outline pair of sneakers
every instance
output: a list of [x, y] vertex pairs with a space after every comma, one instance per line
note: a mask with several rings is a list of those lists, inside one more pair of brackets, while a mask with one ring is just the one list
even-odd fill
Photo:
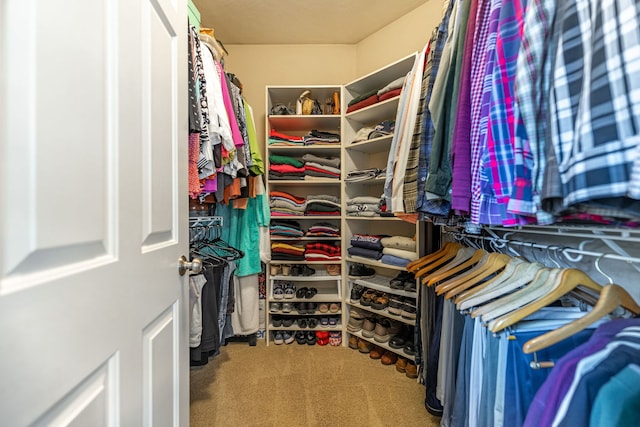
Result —
[[277, 302], [274, 302], [270, 303], [269, 308], [270, 312], [277, 313], [279, 312], [284, 313], [288, 313], [292, 312], [295, 308], [294, 304], [287, 302], [283, 303]]
[[274, 344], [278, 345], [287, 344], [291, 344], [295, 339], [294, 334], [288, 331], [276, 331], [273, 338]]
[[293, 299], [296, 294], [296, 289], [295, 285], [291, 282], [275, 282], [273, 292], [273, 298], [277, 300], [280, 299]]
[[396, 276], [389, 281], [389, 286], [393, 289], [403, 290], [409, 292], [416, 292], [416, 280], [412, 273], [406, 271], [402, 271]]

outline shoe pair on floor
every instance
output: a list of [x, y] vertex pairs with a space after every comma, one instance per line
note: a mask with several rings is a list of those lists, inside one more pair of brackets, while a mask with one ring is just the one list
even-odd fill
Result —
[[310, 345], [317, 345], [323, 346], [328, 344], [332, 346], [337, 346], [341, 345], [342, 341], [341, 332], [335, 331], [330, 332], [326, 331], [296, 331], [295, 334], [295, 340], [300, 346], [305, 344]]

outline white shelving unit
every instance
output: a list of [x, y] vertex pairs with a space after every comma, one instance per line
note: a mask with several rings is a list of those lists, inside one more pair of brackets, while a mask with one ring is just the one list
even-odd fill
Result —
[[[328, 222], [339, 227], [342, 235], [338, 238], [288, 237], [271, 236], [273, 242], [299, 243], [341, 241], [342, 256], [340, 261], [288, 261], [272, 260], [271, 265], [288, 264], [306, 264], [317, 268], [317, 277], [283, 276], [269, 276], [267, 295], [267, 344], [272, 339], [271, 330], [308, 330], [295, 325], [288, 327], [273, 327], [273, 315], [310, 316], [306, 314], [269, 312], [269, 303], [274, 301], [272, 292], [276, 280], [290, 281], [297, 286], [317, 286], [318, 294], [311, 299], [282, 299], [277, 302], [332, 302], [340, 304], [340, 311], [336, 313], [316, 313], [312, 316], [340, 315], [341, 319], [336, 328], [314, 328], [318, 330], [341, 331], [343, 335], [343, 345], [348, 345], [349, 332], [345, 328], [351, 309], [358, 309], [373, 315], [384, 316], [403, 325], [414, 326], [416, 321], [392, 314], [386, 310], [378, 310], [350, 302], [351, 289], [354, 284], [407, 298], [418, 298], [418, 293], [389, 288], [389, 280], [406, 268], [387, 264], [371, 259], [348, 255], [347, 251], [353, 234], [416, 236], [418, 252], [421, 256], [421, 226], [392, 216], [359, 217], [346, 215], [346, 202], [349, 198], [360, 196], [371, 196], [379, 198], [383, 194], [385, 175], [365, 181], [348, 182], [344, 179], [349, 171], [372, 168], [385, 169], [393, 137], [389, 135], [352, 143], [357, 131], [364, 127], [372, 127], [385, 120], [395, 120], [400, 97], [395, 97], [349, 113], [345, 113], [349, 101], [369, 91], [381, 88], [409, 72], [415, 60], [415, 55], [410, 55], [345, 85], [271, 86], [266, 87], [267, 113], [275, 104], [283, 104], [295, 110], [295, 101], [304, 90], [311, 90], [311, 98], [318, 99], [321, 103], [336, 91], [340, 93], [341, 114], [308, 116], [294, 115], [269, 115], [266, 119], [266, 131], [267, 139], [271, 129], [301, 137], [313, 129], [341, 134], [340, 145], [287, 146], [267, 144], [267, 153], [299, 158], [308, 153], [323, 156], [339, 157], [341, 161], [341, 179], [287, 180], [268, 179], [267, 190], [285, 191], [297, 196], [306, 198], [314, 194], [329, 194], [339, 197], [341, 201], [341, 216], [273, 216], [272, 220], [296, 220], [304, 230], [315, 222]], [[349, 266], [353, 263], [365, 264], [377, 270], [374, 279], [348, 279]], [[356, 333], [358, 337], [413, 360], [415, 359], [399, 349], [393, 349], [386, 343], [380, 343]], [[322, 265], [341, 264], [341, 276], [328, 276]]]
[[[271, 265], [307, 265], [317, 270], [313, 276], [269, 275], [267, 294], [267, 345], [271, 343], [273, 331], [342, 331], [344, 322], [343, 314], [342, 283], [342, 275], [330, 276], [323, 267], [333, 264], [342, 265], [342, 261], [299, 261], [272, 260]], [[293, 136], [303, 136], [313, 130], [325, 131], [341, 135], [341, 114], [327, 115], [267, 115], [266, 120], [266, 138], [272, 129]], [[322, 178], [316, 178], [307, 180], [287, 179], [267, 179], [267, 191], [283, 191], [307, 199], [309, 195], [327, 194], [340, 198], [341, 193], [342, 179]], [[318, 100], [322, 103], [337, 91], [342, 98], [342, 85], [310, 85], [308, 86], [270, 86], [266, 87], [267, 113], [275, 104], [283, 104], [295, 110], [296, 99], [306, 90], [311, 90], [310, 97]], [[299, 159], [307, 153], [322, 157], [341, 157], [341, 144], [316, 144], [305, 146], [271, 145], [266, 141], [267, 157], [272, 154], [293, 157]], [[301, 314], [294, 310], [288, 313], [270, 310], [271, 302], [294, 303], [334, 303], [339, 305], [340, 311], [322, 313], [318, 310], [311, 314]], [[274, 284], [279, 281], [290, 282], [298, 289], [302, 287], [315, 287], [319, 292], [311, 298], [273, 299]], [[293, 220], [300, 224], [301, 228], [306, 231], [313, 223], [326, 222], [341, 228], [341, 216], [329, 215], [289, 215], [287, 216], [272, 216], [272, 221], [281, 220]], [[313, 317], [318, 319], [318, 325], [314, 328], [299, 328], [294, 321], [292, 326], [273, 326], [273, 316], [284, 316], [296, 319]], [[295, 237], [271, 236], [272, 241], [292, 244], [318, 242], [326, 243], [341, 242], [341, 237]], [[320, 326], [320, 318], [340, 316], [337, 326]]]
[[[347, 254], [352, 236], [358, 233], [372, 235], [397, 235], [416, 238], [418, 254], [420, 250], [420, 225], [406, 222], [396, 217], [377, 216], [369, 217], [349, 216], [346, 210], [346, 200], [358, 196], [369, 196], [380, 198], [384, 191], [385, 174], [373, 179], [354, 182], [344, 182], [342, 196], [344, 213], [342, 222], [345, 281], [344, 298], [346, 309], [345, 318], [348, 319], [350, 310], [357, 309], [374, 316], [382, 316], [404, 325], [415, 326], [415, 320], [408, 319], [389, 313], [387, 309], [377, 310], [372, 307], [350, 302], [351, 289], [356, 284], [389, 294], [416, 299], [419, 294], [390, 288], [389, 281], [406, 268], [383, 263], [377, 260]], [[352, 143], [359, 130], [365, 127], [372, 127], [385, 120], [395, 120], [400, 97], [395, 97], [355, 111], [345, 114], [342, 121], [343, 139], [342, 151], [343, 177], [353, 170], [360, 170], [372, 168], [382, 169], [386, 168], [393, 136], [389, 135]], [[349, 101], [364, 93], [382, 88], [392, 81], [407, 74], [413, 66], [415, 55], [410, 55], [383, 68], [345, 85], [342, 109], [346, 112]], [[346, 276], [352, 263], [359, 263], [375, 269], [376, 277], [369, 279], [350, 279]], [[380, 343], [359, 333], [352, 333], [345, 330], [343, 341], [347, 341], [350, 334], [410, 359], [416, 360], [401, 349], [393, 349], [388, 343]]]

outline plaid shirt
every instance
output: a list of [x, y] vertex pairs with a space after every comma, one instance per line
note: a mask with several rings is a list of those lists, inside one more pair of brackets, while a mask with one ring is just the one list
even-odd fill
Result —
[[515, 97], [514, 113], [516, 118], [516, 128], [514, 144], [514, 182], [507, 210], [524, 215], [536, 215], [538, 224], [544, 225], [553, 223], [553, 216], [540, 209], [540, 195], [542, 187], [545, 162], [544, 148], [546, 143], [546, 133], [545, 126], [548, 103], [547, 95], [549, 88], [549, 78], [544, 78], [550, 74], [551, 61], [548, 57], [548, 47], [551, 43], [551, 26], [556, 8], [556, 0], [530, 0], [525, 13], [522, 39], [517, 61], [514, 89]]
[[[434, 128], [429, 109], [425, 108], [423, 116], [422, 130], [418, 168], [418, 199], [416, 207], [419, 212], [428, 214], [443, 215], [448, 215], [450, 208], [450, 203], [443, 200], [439, 200], [431, 201], [426, 198], [425, 187], [429, 166], [429, 162], [434, 134]], [[427, 85], [425, 99], [425, 107], [429, 104], [444, 47], [447, 37], [447, 31], [450, 17], [454, 2], [453, 0], [449, 3], [443, 19], [438, 28], [434, 29], [430, 42], [430, 50], [425, 68], [425, 73], [429, 75]]]
[[482, 96], [484, 88], [484, 79], [487, 62], [491, 12], [499, 9], [503, 0], [479, 0], [473, 46], [471, 74], [471, 127], [470, 132], [471, 154], [471, 222], [479, 224], [480, 200], [480, 181], [482, 140], [480, 131], [482, 126], [481, 120]]
[[500, 225], [518, 225], [522, 223], [517, 216], [506, 211], [511, 193], [513, 180], [514, 156], [514, 145], [515, 118], [513, 104], [513, 85], [515, 78], [516, 61], [521, 39], [521, 30], [524, 19], [524, 0], [514, 0], [509, 2], [503, 2], [501, 9], [496, 40], [495, 63], [492, 75], [492, 81], [488, 120], [487, 143], [486, 151], [483, 158], [485, 168], [487, 168], [492, 191], [496, 203], [495, 208], [501, 210], [500, 221], [489, 223]]
[[631, 183], [631, 173], [634, 166], [638, 168], [638, 147], [640, 143], [640, 17], [640, 6], [637, 2], [617, 0], [598, 1], [578, 0], [559, 7], [557, 20], [561, 21], [558, 47], [553, 70], [550, 104], [551, 143], [555, 151], [561, 176], [565, 207], [582, 202], [613, 197], [640, 196], [638, 181]]
[[488, 32], [485, 50], [485, 68], [482, 74], [482, 95], [480, 99], [480, 109], [478, 121], [478, 145], [480, 164], [479, 180], [472, 184], [472, 206], [471, 219], [473, 223], [492, 224], [502, 224], [502, 210], [495, 199], [488, 167], [490, 161], [487, 147], [488, 137], [488, 122], [490, 106], [492, 85], [492, 78], [496, 60], [496, 42], [500, 17], [500, 11], [503, 4], [502, 0], [492, 0], [488, 24]]

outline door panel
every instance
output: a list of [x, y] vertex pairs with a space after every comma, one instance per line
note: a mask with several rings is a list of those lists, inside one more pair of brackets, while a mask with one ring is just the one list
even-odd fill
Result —
[[116, 402], [114, 395], [114, 383], [117, 379], [117, 359], [114, 357], [89, 376], [70, 393], [58, 402], [54, 406], [46, 415], [33, 424], [37, 426], [66, 425], [73, 426], [103, 426], [107, 427], [116, 425], [118, 417]]
[[188, 425], [188, 282], [177, 274], [177, 257], [188, 253], [187, 159], [186, 1], [154, 2], [143, 0], [1, 0], [0, 17], [0, 417], [2, 425]]
[[143, 177], [145, 197], [143, 231], [143, 251], [151, 250], [155, 245], [161, 245], [175, 238], [175, 213], [172, 208], [176, 203], [177, 187], [175, 171], [176, 166], [173, 162], [176, 157], [178, 131], [177, 124], [177, 114], [178, 102], [176, 98], [177, 90], [173, 76], [178, 67], [177, 48], [177, 28], [171, 18], [176, 14], [169, 13], [156, 2], [150, 1], [144, 5], [143, 18], [145, 24], [143, 28], [143, 124]]

